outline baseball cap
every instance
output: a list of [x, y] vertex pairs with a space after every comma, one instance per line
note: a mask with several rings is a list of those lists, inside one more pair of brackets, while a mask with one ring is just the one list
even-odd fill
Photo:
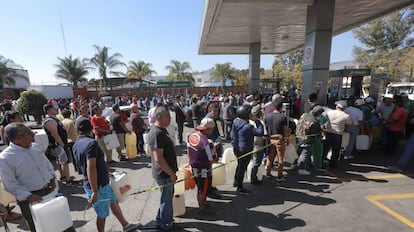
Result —
[[89, 120], [85, 118], [80, 118], [80, 119], [76, 121], [75, 125], [76, 129], [80, 132], [87, 132], [92, 130], [92, 126]]
[[358, 99], [355, 101], [355, 105], [358, 106], [360, 106], [365, 104], [365, 101], [362, 99]]
[[203, 120], [202, 118], [200, 125], [196, 127], [196, 130], [200, 130], [198, 131], [205, 130], [210, 128], [214, 128], [215, 127], [215, 123], [213, 119], [209, 118], [204, 118]]
[[318, 105], [316, 105], [316, 107], [315, 105], [311, 111], [312, 114], [315, 115], [318, 113], [320, 113], [324, 112], [324, 108], [322, 106]]
[[339, 108], [344, 108], [348, 105], [347, 104], [345, 100], [338, 100], [340, 101], [336, 101], [335, 104], [335, 105], [341, 107]]
[[366, 103], [372, 103], [376, 101], [371, 97], [367, 97], [365, 100]]
[[278, 100], [283, 98], [283, 96], [277, 93], [273, 95], [272, 98], [272, 102], [274, 102]]
[[260, 104], [255, 105], [253, 108], [252, 106], [251, 113], [252, 115], [256, 115], [260, 114], [261, 110], [261, 108]]

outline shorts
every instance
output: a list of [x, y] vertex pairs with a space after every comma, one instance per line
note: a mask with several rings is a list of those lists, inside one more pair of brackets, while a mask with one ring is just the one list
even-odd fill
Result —
[[[107, 184], [107, 185], [103, 187], [99, 187], [98, 192], [98, 198], [96, 203], [92, 204], [92, 205], [95, 211], [99, 218], [105, 218], [109, 216], [110, 205], [116, 201], [116, 196], [114, 193], [110, 184]], [[88, 189], [84, 189], [86, 193], [88, 199], [90, 199], [92, 195], [92, 190]]]
[[209, 189], [211, 186], [212, 180], [211, 169], [202, 169], [192, 168], [192, 171], [198, 191], [198, 194], [203, 196], [205, 198]]
[[60, 146], [57, 146], [54, 150], [56, 155], [56, 159], [59, 165], [60, 164], [64, 164], [68, 163], [69, 159], [68, 160], [68, 156], [65, 150], [65, 149]]

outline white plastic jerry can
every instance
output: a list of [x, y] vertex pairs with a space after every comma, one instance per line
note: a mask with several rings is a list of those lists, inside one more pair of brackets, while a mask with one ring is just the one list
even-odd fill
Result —
[[[185, 178], [184, 174], [182, 170], [178, 170], [176, 173], [177, 177], [177, 181], [174, 185], [174, 195], [180, 195], [184, 194], [185, 190]], [[178, 182], [179, 181], [181, 182]]]
[[212, 166], [212, 186], [215, 187], [222, 185], [224, 185], [226, 182], [226, 168], [224, 164], [222, 163], [213, 163]]
[[56, 193], [52, 193], [42, 198], [44, 199], [41, 203], [30, 205], [30, 209], [32, 213], [32, 216], [35, 226], [37, 232], [63, 231], [73, 226], [73, 222], [71, 217], [70, 212], [68, 201], [66, 197]]
[[228, 172], [235, 171], [237, 167], [237, 158], [234, 153], [233, 150], [233, 148], [228, 148], [224, 150], [222, 161], [226, 166], [226, 171]]
[[[257, 180], [261, 181], [263, 179], [264, 171], [265, 173], [265, 168], [264, 166], [260, 164], [258, 168], [258, 170], [256, 176], [257, 176]], [[254, 165], [253, 160], [250, 160], [250, 161], [247, 168], [246, 172], [247, 178], [250, 182], [251, 180], [251, 176], [252, 170]]]
[[184, 215], [186, 210], [185, 203], [185, 199], [184, 194], [180, 194], [180, 195], [175, 194], [173, 198], [173, 216], [179, 216]]
[[112, 187], [113, 191], [117, 198], [119, 202], [123, 202], [131, 193], [131, 188], [130, 181], [128, 175], [124, 172], [114, 172], [113, 175], [115, 176], [110, 178], [110, 183]]
[[357, 135], [356, 140], [356, 149], [359, 150], [369, 150], [370, 146], [370, 136], [366, 135]]

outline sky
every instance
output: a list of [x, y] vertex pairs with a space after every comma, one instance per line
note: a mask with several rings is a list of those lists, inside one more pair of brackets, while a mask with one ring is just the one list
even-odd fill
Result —
[[[2, 23], [0, 35], [0, 55], [12, 60], [27, 70], [32, 84], [54, 84], [63, 82], [54, 76], [56, 69], [53, 65], [58, 63], [57, 57], [65, 57], [69, 55], [81, 58], [91, 58], [95, 53], [94, 45], [110, 47], [110, 54], [118, 53], [122, 54], [121, 61], [125, 62], [142, 60], [153, 65], [153, 69], [160, 75], [167, 75], [169, 71], [165, 69], [172, 59], [189, 62], [193, 71], [202, 71], [212, 68], [217, 63], [231, 62], [234, 68], [248, 69], [248, 55], [198, 55], [199, 43], [204, 6], [204, 0], [11, 0], [0, 0], [1, 11], [0, 19]], [[351, 31], [332, 38], [331, 62], [353, 60], [352, 49], [358, 42], [353, 38]], [[274, 55], [261, 55], [261, 68], [270, 69], [274, 59]], [[96, 71], [91, 71], [87, 78], [99, 77]]]

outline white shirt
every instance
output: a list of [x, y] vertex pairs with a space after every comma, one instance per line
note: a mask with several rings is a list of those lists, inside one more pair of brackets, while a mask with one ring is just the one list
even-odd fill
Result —
[[348, 114], [351, 118], [354, 126], [358, 126], [360, 121], [363, 121], [363, 112], [359, 109], [352, 106], [345, 108], [344, 112]]
[[55, 174], [53, 166], [43, 153], [35, 147], [31, 146], [27, 149], [12, 143], [0, 154], [0, 174], [3, 185], [6, 191], [10, 192], [13, 195], [20, 201], [25, 200], [31, 195], [31, 191], [39, 190], [45, 187], [49, 183], [51, 179], [55, 178]]
[[326, 125], [327, 127], [327, 132], [336, 134], [341, 135], [342, 135], [346, 127], [346, 125], [352, 125], [353, 123], [351, 117], [346, 113], [342, 111], [338, 110], [331, 110], [326, 113], [326, 117], [327, 121]]

